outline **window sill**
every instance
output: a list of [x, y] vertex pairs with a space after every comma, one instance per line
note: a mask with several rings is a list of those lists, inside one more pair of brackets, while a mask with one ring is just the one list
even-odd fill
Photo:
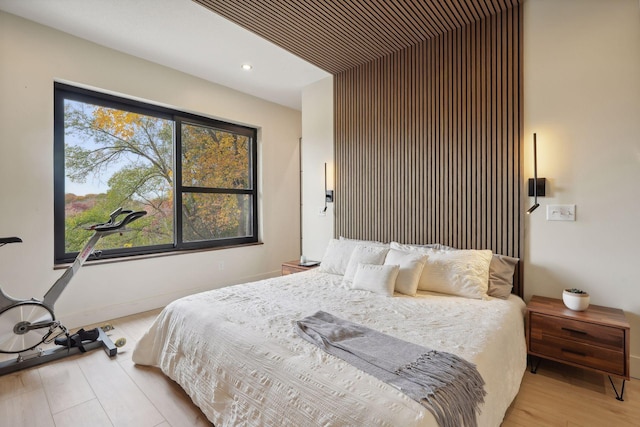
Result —
[[[94, 265], [99, 265], [132, 261], [170, 256], [191, 254], [203, 252], [215, 251], [254, 246], [265, 244], [262, 242], [254, 242], [235, 245], [214, 247], [197, 249], [181, 250], [172, 251], [150, 254], [124, 256], [116, 258], [104, 259], [97, 258], [87, 260], [83, 266], [84, 267], [88, 267]], [[53, 269], [58, 270], [66, 269], [74, 263], [68, 263], [54, 264]]]

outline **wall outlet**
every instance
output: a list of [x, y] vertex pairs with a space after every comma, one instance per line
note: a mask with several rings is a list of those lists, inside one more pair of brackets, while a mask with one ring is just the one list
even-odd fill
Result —
[[320, 207], [322, 208], [319, 208], [318, 212], [318, 216], [322, 216], [322, 217], [326, 216], [326, 208], [324, 207]]
[[575, 213], [576, 205], [574, 204], [572, 205], [547, 205], [546, 219], [550, 221], [575, 221]]

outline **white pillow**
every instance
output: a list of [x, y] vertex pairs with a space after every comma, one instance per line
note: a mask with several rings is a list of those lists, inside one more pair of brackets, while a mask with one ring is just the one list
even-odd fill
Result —
[[394, 287], [399, 270], [399, 265], [381, 265], [359, 264], [357, 268], [353, 281], [353, 289], [360, 289], [388, 296], [393, 296]]
[[[498, 298], [506, 299], [511, 295], [513, 286], [513, 278], [516, 266], [520, 260], [516, 258], [498, 254], [493, 254], [490, 264], [487, 295]], [[408, 245], [395, 242], [391, 242], [390, 247], [394, 249], [406, 251], [421, 251], [425, 248], [429, 248], [443, 250], [458, 250], [456, 248], [440, 244], [416, 245]]]
[[352, 282], [359, 264], [370, 264], [381, 265], [384, 263], [386, 255], [389, 250], [387, 247], [381, 246], [370, 246], [360, 244], [352, 252], [345, 272], [343, 282]]
[[395, 285], [395, 291], [408, 295], [415, 296], [417, 291], [419, 281], [425, 264], [427, 260], [427, 255], [416, 252], [408, 252], [391, 249], [388, 253], [384, 262], [385, 265], [399, 265], [399, 270]]
[[488, 288], [489, 268], [493, 252], [489, 250], [443, 250], [426, 249], [419, 251], [428, 255], [417, 289], [480, 299], [486, 296]]
[[358, 246], [361, 245], [380, 247], [389, 248], [388, 244], [370, 241], [364, 241], [341, 238], [340, 240], [336, 239], [331, 239], [328, 245], [318, 270], [322, 272], [334, 274], [344, 275], [353, 250]]
[[331, 239], [325, 252], [318, 270], [322, 272], [334, 274], [344, 275], [350, 258], [351, 254], [358, 244], [348, 240], [343, 240]]

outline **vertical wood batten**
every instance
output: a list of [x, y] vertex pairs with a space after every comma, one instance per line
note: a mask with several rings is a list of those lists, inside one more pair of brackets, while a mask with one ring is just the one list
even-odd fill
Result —
[[335, 130], [337, 187], [342, 194], [336, 196], [336, 234], [353, 238], [414, 243], [441, 243], [463, 248], [487, 248], [506, 255], [521, 257], [522, 220], [520, 201], [521, 192], [522, 74], [521, 8], [517, 5], [498, 14], [335, 75]]

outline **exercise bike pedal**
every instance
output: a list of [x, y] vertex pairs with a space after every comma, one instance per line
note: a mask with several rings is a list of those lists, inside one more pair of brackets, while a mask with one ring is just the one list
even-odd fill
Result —
[[110, 323], [105, 323], [101, 328], [104, 332], [108, 332], [115, 329], [115, 327]]
[[54, 340], [54, 344], [66, 347], [78, 347], [83, 351], [83, 343], [88, 342], [93, 342], [97, 340], [100, 335], [98, 329], [94, 327], [94, 329], [89, 330], [79, 329], [76, 333], [62, 337], [59, 337]]

